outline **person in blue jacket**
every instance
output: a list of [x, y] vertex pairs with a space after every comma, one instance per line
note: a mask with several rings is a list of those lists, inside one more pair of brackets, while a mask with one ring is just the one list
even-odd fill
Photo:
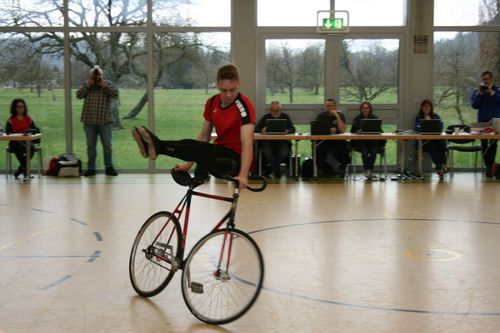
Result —
[[[439, 177], [442, 178], [444, 174], [449, 172], [447, 165], [446, 148], [447, 150], [446, 140], [423, 140], [423, 151], [429, 154], [432, 160], [435, 165], [435, 169]], [[441, 120], [440, 116], [436, 112], [435, 114], [433, 108], [433, 104], [430, 100], [426, 99], [421, 102], [420, 109], [415, 121], [415, 130], [420, 133], [420, 124], [421, 120], [426, 119], [437, 119]]]
[[[478, 122], [488, 122], [495, 118], [500, 118], [500, 90], [498, 86], [493, 83], [493, 74], [489, 71], [484, 71], [482, 74], [482, 83], [473, 91], [471, 98], [471, 104], [473, 108], [478, 110], [477, 117]], [[492, 165], [494, 164], [497, 148], [497, 140], [492, 140], [485, 139], [481, 140], [483, 160], [486, 167], [486, 176], [490, 177], [495, 176], [491, 174]]]
[[[372, 171], [376, 160], [376, 156], [380, 146], [385, 144], [385, 141], [379, 140], [352, 140], [351, 143], [353, 148], [361, 153], [362, 157], [364, 172], [364, 176], [369, 179], [373, 178], [372, 177]], [[360, 113], [354, 118], [351, 128], [351, 133], [361, 133], [361, 125], [362, 119], [379, 119], [373, 112], [373, 108], [371, 102], [365, 101], [360, 104], [359, 109]]]

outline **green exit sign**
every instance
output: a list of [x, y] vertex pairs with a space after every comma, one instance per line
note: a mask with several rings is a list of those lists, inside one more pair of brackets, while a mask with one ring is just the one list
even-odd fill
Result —
[[343, 29], [345, 28], [343, 18], [323, 18], [323, 23], [322, 25], [323, 29], [334, 30]]

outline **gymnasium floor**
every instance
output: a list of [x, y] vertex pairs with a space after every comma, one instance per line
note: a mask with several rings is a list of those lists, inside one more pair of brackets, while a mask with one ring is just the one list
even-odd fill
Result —
[[[123, 175], [113, 178], [100, 175], [92, 179], [34, 179], [29, 185], [0, 177], [0, 332], [341, 332], [500, 332], [500, 181], [484, 180], [479, 174], [463, 173], [441, 182], [434, 178], [423, 182], [304, 182], [284, 181], [272, 184], [262, 193], [243, 192], [237, 215], [237, 227], [251, 233], [263, 252], [266, 268], [264, 288], [252, 309], [241, 320], [219, 327], [203, 324], [190, 314], [181, 296], [179, 272], [162, 293], [150, 299], [138, 297], [130, 285], [128, 274], [128, 262], [131, 245], [140, 226], [153, 212], [172, 209], [185, 189], [174, 183], [169, 175]], [[213, 222], [227, 210], [227, 204], [196, 198], [193, 203], [188, 248], [212, 227]], [[213, 181], [199, 188], [211, 193], [230, 194], [229, 185]]]

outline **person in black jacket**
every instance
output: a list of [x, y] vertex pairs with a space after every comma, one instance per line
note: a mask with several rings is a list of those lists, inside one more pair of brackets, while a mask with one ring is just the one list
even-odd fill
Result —
[[[289, 140], [264, 140], [259, 143], [265, 160], [271, 165], [266, 171], [267, 175], [271, 173], [277, 178], [281, 178], [280, 164], [285, 161], [289, 154], [291, 144]], [[265, 126], [267, 119], [283, 119], [287, 120], [287, 127], [286, 134], [295, 133], [296, 130], [290, 117], [281, 111], [281, 105], [279, 101], [272, 101], [270, 107], [270, 112], [266, 114], [260, 119], [255, 128], [255, 133], [260, 133], [265, 134], [267, 130]]]
[[[337, 171], [338, 177], [344, 178], [345, 174], [345, 170], [350, 161], [349, 146], [346, 140], [326, 140], [319, 143], [316, 150], [317, 162], [318, 171], [324, 176], [329, 176], [335, 173], [331, 165], [327, 161], [328, 155], [330, 152], [339, 163], [339, 167]], [[330, 134], [341, 134], [346, 132], [345, 115], [336, 108], [336, 101], [333, 99], [327, 99], [325, 102], [325, 108], [326, 110], [318, 114], [315, 122], [327, 124], [330, 128]]]
[[[376, 158], [377, 152], [380, 146], [380, 140], [352, 140], [351, 142], [355, 150], [361, 153], [362, 157], [365, 178], [366, 176], [369, 180], [372, 176], [372, 173]], [[351, 129], [351, 133], [357, 133], [361, 132], [361, 123], [362, 119], [378, 119], [378, 117], [373, 114], [373, 109], [371, 103], [367, 101], [360, 103], [359, 110], [360, 114], [354, 118]]]

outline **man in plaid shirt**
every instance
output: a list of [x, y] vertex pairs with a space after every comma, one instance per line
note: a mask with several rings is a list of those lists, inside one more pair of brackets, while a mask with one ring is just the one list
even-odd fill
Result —
[[118, 89], [109, 81], [103, 79], [103, 73], [101, 68], [96, 65], [90, 71], [90, 77], [77, 92], [77, 99], [84, 99], [81, 121], [84, 123], [84, 129], [86, 136], [87, 144], [88, 166], [87, 171], [83, 174], [87, 177], [96, 175], [96, 164], [95, 166], [97, 137], [100, 136], [104, 151], [105, 175], [117, 176], [118, 175], [113, 166], [112, 157], [112, 118], [110, 106], [111, 99], [118, 96]]

